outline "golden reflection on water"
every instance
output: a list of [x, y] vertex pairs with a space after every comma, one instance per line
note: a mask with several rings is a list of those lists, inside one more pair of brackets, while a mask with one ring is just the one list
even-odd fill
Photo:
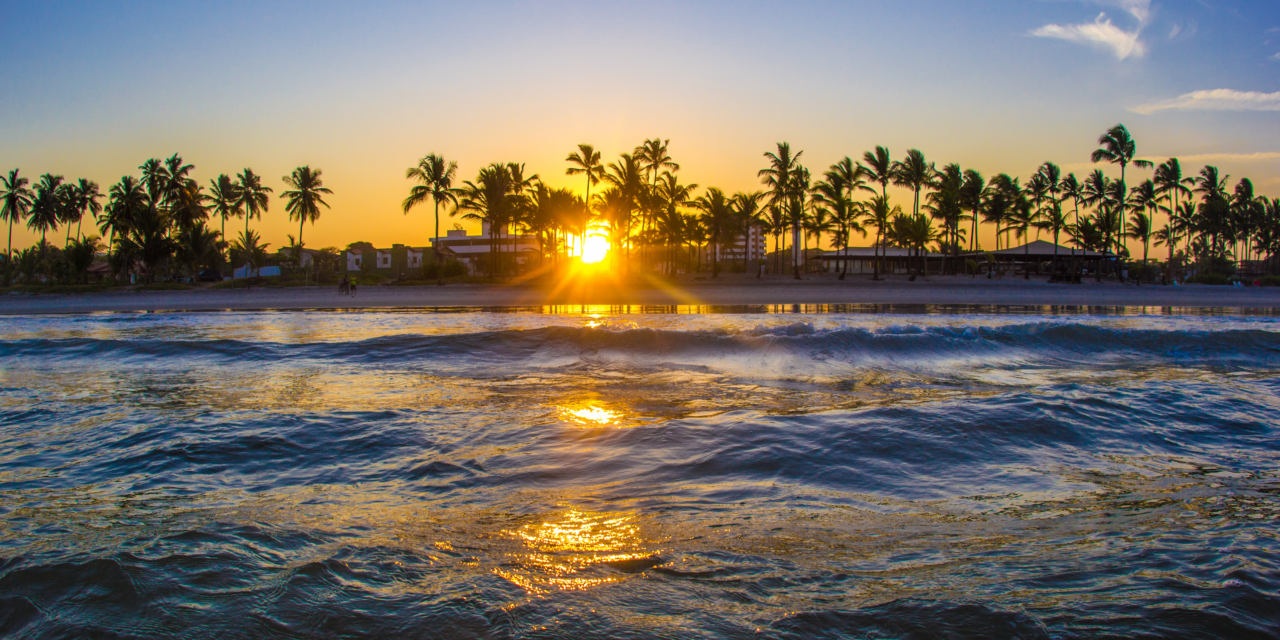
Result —
[[596, 405], [591, 405], [580, 407], [559, 407], [561, 415], [567, 420], [584, 426], [595, 427], [612, 426], [619, 425], [623, 416], [621, 412], [609, 409]]
[[559, 516], [536, 523], [527, 524], [506, 533], [521, 543], [521, 549], [512, 553], [515, 569], [495, 569], [495, 573], [534, 594], [585, 589], [622, 580], [626, 574], [605, 569], [612, 565], [628, 572], [628, 564], [654, 557], [657, 553], [643, 537], [633, 514], [593, 514], [571, 509]]

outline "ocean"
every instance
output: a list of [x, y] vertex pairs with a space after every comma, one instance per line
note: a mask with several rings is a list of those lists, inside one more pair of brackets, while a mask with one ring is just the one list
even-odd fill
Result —
[[15, 638], [891, 638], [1280, 637], [1280, 317], [1220, 310], [917, 307], [553, 308], [271, 312], [139, 313], [0, 317], [0, 636]]

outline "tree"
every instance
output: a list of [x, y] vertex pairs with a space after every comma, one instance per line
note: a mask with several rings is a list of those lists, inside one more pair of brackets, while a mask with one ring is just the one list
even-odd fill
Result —
[[[651, 187], [647, 187], [643, 175], [646, 160], [638, 155], [622, 153], [618, 160], [609, 164], [607, 172], [603, 174], [604, 178], [617, 192], [611, 225], [616, 224], [623, 227], [621, 236], [626, 239], [630, 239], [633, 214], [638, 208], [644, 216], [640, 227], [644, 228], [657, 213], [665, 208], [665, 202], [659, 193], [658, 181], [665, 179], [667, 175], [675, 176], [669, 171], [655, 181]], [[618, 246], [625, 247], [624, 252], [629, 263], [630, 255], [630, 243], [626, 242]], [[662, 153], [665, 158], [665, 146]]]
[[219, 232], [208, 228], [203, 220], [179, 232], [176, 247], [178, 258], [188, 269], [191, 276], [198, 276], [202, 267], [209, 267], [219, 260], [222, 254], [222, 242]]
[[920, 196], [923, 189], [931, 186], [935, 175], [933, 164], [926, 161], [922, 152], [917, 149], [909, 149], [904, 159], [893, 164], [892, 178], [895, 185], [902, 186], [912, 190], [914, 194], [914, 200], [912, 214], [917, 216], [920, 212]]
[[301, 252], [304, 223], [309, 222], [313, 224], [321, 216], [320, 205], [329, 208], [328, 204], [323, 200], [323, 196], [332, 194], [331, 190], [323, 186], [322, 171], [305, 165], [297, 168], [289, 175], [282, 177], [282, 181], [292, 189], [281, 192], [280, 197], [286, 199], [285, 207], [291, 221], [295, 219], [299, 220], [298, 253], [297, 257], [301, 265]]
[[267, 258], [267, 247], [271, 246], [260, 242], [261, 238], [256, 232], [248, 231], [242, 233], [232, 245], [232, 249], [245, 260], [248, 269], [246, 275], [246, 288], [250, 286], [250, 274], [257, 275]]
[[573, 152], [566, 157], [566, 161], [572, 165], [566, 169], [566, 175], [585, 175], [586, 181], [586, 194], [584, 198], [584, 202], [590, 202], [590, 190], [593, 185], [598, 184], [605, 174], [605, 168], [601, 162], [601, 154], [590, 144], [580, 143], [577, 151]]
[[[893, 169], [894, 163], [891, 159], [889, 151], [885, 146], [878, 146], [872, 151], [864, 152], [863, 161], [858, 167], [862, 174], [872, 181], [881, 184], [881, 196], [887, 204], [887, 184], [893, 180], [894, 173]], [[880, 250], [883, 244], [883, 230], [887, 229], [887, 219], [884, 226], [877, 225], [877, 236], [875, 244], [873, 266], [873, 280], [879, 280], [880, 262]], [[867, 187], [868, 191], [875, 192]]]
[[462, 217], [479, 221], [488, 226], [490, 246], [489, 274], [490, 280], [496, 276], [496, 234], [518, 211], [518, 199], [514, 191], [512, 174], [507, 165], [495, 163], [481, 169], [476, 182], [466, 181], [462, 189], [464, 194], [457, 209], [469, 211]]
[[27, 224], [28, 228], [41, 233], [41, 245], [46, 244], [46, 235], [48, 231], [57, 227], [60, 219], [60, 215], [65, 205], [60, 193], [64, 178], [47, 173], [42, 175], [36, 185], [33, 199]]
[[[1126, 231], [1127, 237], [1137, 240], [1141, 243], [1144, 249], [1143, 260], [1143, 273], [1145, 276], [1147, 263], [1149, 248], [1152, 237], [1152, 226], [1151, 217], [1142, 211], [1139, 210], [1134, 212], [1131, 218], [1129, 229]], [[1136, 282], [1141, 285], [1141, 277], [1139, 277]]]
[[210, 181], [209, 203], [214, 215], [221, 219], [221, 237], [226, 237], [225, 223], [228, 218], [238, 216], [239, 186], [228, 174], [220, 174], [217, 179]]
[[74, 205], [77, 212], [76, 221], [77, 225], [76, 236], [82, 238], [80, 223], [84, 215], [93, 214], [95, 221], [103, 210], [103, 205], [99, 202], [103, 197], [98, 184], [90, 180], [79, 178], [74, 191]]
[[12, 260], [12, 229], [15, 222], [21, 223], [29, 214], [33, 201], [33, 193], [27, 186], [29, 182], [27, 178], [19, 176], [19, 169], [12, 169], [7, 176], [0, 176], [0, 218], [8, 222], [8, 243], [5, 256], [6, 260], [6, 285], [10, 283], [9, 272], [9, 267]]
[[[1124, 233], [1123, 224], [1126, 214], [1125, 206], [1126, 192], [1126, 169], [1129, 164], [1142, 168], [1149, 168], [1154, 165], [1149, 161], [1136, 158], [1136, 144], [1124, 124], [1117, 124], [1102, 135], [1098, 140], [1099, 147], [1091, 155], [1091, 161], [1095, 163], [1104, 161], [1121, 166], [1121, 176], [1119, 182], [1119, 218], [1121, 222], [1120, 236]], [[1119, 271], [1119, 262], [1117, 262], [1117, 275], [1123, 278]], [[1117, 254], [1121, 253], [1118, 245]]]
[[733, 234], [736, 230], [734, 215], [733, 202], [720, 189], [712, 187], [707, 190], [706, 194], [698, 198], [691, 203], [693, 207], [701, 211], [700, 220], [708, 229], [710, 240], [714, 247], [712, 251], [712, 269], [713, 277], [718, 277], [718, 256], [723, 238]]
[[[105, 215], [99, 219], [99, 231], [108, 237], [108, 263], [112, 262], [111, 257], [116, 250], [116, 236], [127, 237], [135, 226], [135, 222], [148, 205], [148, 198], [140, 182], [132, 176], [125, 176], [109, 190], [109, 202], [105, 209]], [[124, 266], [128, 261], [115, 261]]]
[[67, 263], [70, 276], [77, 276], [80, 281], [87, 284], [89, 271], [92, 266], [96, 253], [99, 247], [99, 239], [95, 236], [90, 236], [86, 238], [77, 238], [69, 241], [64, 252], [64, 257]]
[[239, 187], [238, 192], [239, 199], [237, 204], [245, 217], [246, 226], [244, 238], [248, 233], [250, 220], [255, 217], [261, 218], [261, 214], [269, 210], [269, 199], [267, 194], [272, 193], [272, 189], [261, 184], [261, 178], [249, 168], [245, 168], [238, 176]]
[[447, 161], [442, 156], [432, 153], [423, 157], [415, 167], [411, 167], [406, 170], [406, 179], [415, 180], [419, 183], [411, 188], [409, 196], [402, 203], [403, 212], [407, 215], [411, 208], [423, 203], [430, 197], [434, 205], [435, 239], [433, 246], [437, 267], [438, 286], [444, 286], [444, 280], [441, 247], [439, 237], [439, 209], [441, 202], [457, 207], [461, 190], [453, 186], [457, 173], [457, 162]]
[[764, 156], [769, 160], [770, 167], [758, 171], [758, 175], [767, 189], [769, 204], [779, 207], [791, 217], [792, 233], [794, 279], [800, 279], [798, 267], [795, 263], [794, 255], [799, 232], [799, 221], [790, 207], [794, 195], [797, 191], [794, 183], [797, 182], [799, 165], [798, 160], [803, 151], [792, 154], [789, 142], [778, 142], [776, 146], [776, 152], [765, 152]]

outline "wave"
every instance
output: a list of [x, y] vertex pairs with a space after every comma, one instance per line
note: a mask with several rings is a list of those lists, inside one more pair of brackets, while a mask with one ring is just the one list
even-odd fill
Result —
[[559, 327], [434, 335], [403, 334], [344, 341], [295, 343], [239, 340], [45, 338], [0, 341], [0, 359], [20, 362], [50, 360], [108, 361], [113, 363], [160, 364], [170, 360], [236, 364], [308, 360], [336, 363], [380, 365], [443, 361], [459, 366], [504, 366], [515, 362], [536, 366], [564, 365], [587, 359], [629, 361], [638, 364], [709, 362], [743, 356], [801, 357], [800, 362], [839, 362], [865, 366], [932, 365], [958, 361], [980, 365], [1051, 363], [1058, 360], [1084, 364], [1167, 363], [1271, 366], [1280, 363], [1280, 332], [1252, 329], [1137, 329], [1068, 322], [1036, 322], [995, 326], [936, 326], [902, 325], [821, 329], [805, 322], [740, 330], [715, 329], [677, 330], [629, 326]]

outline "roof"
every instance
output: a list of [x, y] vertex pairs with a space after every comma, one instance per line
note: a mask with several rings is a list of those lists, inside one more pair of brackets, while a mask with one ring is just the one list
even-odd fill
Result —
[[[469, 255], [486, 254], [490, 253], [488, 245], [463, 245], [457, 246], [445, 245], [441, 247], [441, 253], [447, 255], [451, 254], [456, 255]], [[516, 245], [516, 252], [536, 252], [537, 248], [531, 245]], [[500, 251], [503, 253], [511, 253], [510, 249], [511, 245], [502, 245]]]
[[[1021, 256], [1029, 255], [1033, 256], [1052, 257], [1055, 253], [1055, 246], [1059, 257], [1064, 255], [1071, 256], [1073, 248], [1041, 240], [1037, 240], [1030, 243], [1011, 248], [988, 252], [967, 253], [962, 255], [972, 256], [985, 254]], [[1088, 251], [1083, 252], [1077, 248], [1073, 250], [1076, 256], [1084, 255], [1086, 257], [1108, 257], [1113, 254]]]
[[[818, 259], [835, 260], [850, 258], [849, 259], [857, 258], [860, 259], [876, 257], [877, 249], [874, 247], [847, 247], [836, 251], [819, 254], [814, 258]], [[878, 250], [879, 257], [907, 257], [911, 254], [908, 249], [896, 247], [883, 247]]]

